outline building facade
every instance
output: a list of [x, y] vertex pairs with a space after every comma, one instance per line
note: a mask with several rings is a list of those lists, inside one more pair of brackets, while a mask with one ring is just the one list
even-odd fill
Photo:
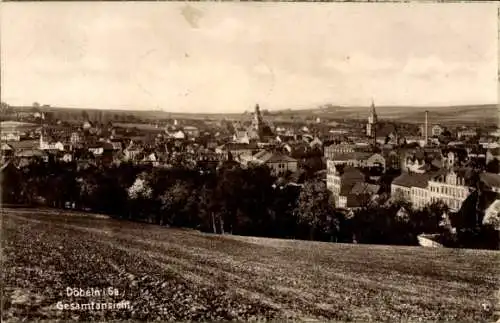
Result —
[[327, 159], [334, 159], [336, 156], [349, 153], [354, 153], [356, 150], [356, 146], [353, 144], [333, 144], [324, 148], [324, 157]]
[[440, 171], [432, 173], [404, 173], [393, 181], [391, 185], [391, 197], [394, 199], [402, 199], [411, 202], [414, 208], [422, 208], [434, 202], [442, 201], [449, 207], [451, 211], [455, 212], [459, 210], [462, 204], [472, 191], [470, 187], [466, 185], [464, 178], [460, 176], [452, 170], [448, 171]]
[[465, 179], [459, 176], [452, 170], [450, 172], [431, 178], [428, 184], [429, 199], [427, 203], [432, 203], [438, 201], [443, 201], [450, 209], [450, 210], [455, 212], [459, 210], [463, 202], [469, 195], [471, 191], [470, 187], [466, 186]]

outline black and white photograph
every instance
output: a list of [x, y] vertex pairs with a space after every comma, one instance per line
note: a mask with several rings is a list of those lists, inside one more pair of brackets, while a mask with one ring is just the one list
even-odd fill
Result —
[[246, 322], [500, 322], [500, 233], [499, 4], [495, 2], [410, 3], [270, 2], [42, 2], [5, 2], [0, 5], [0, 162], [1, 322], [87, 322], [91, 321]]

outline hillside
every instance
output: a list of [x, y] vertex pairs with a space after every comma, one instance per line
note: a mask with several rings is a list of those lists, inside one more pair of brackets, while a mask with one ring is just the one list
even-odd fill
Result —
[[[151, 225], [91, 217], [81, 214], [25, 209], [3, 209], [2, 222], [5, 263], [3, 318], [100, 320], [107, 319], [215, 320], [220, 319], [278, 319], [355, 320], [370, 321], [422, 320], [483, 321], [492, 319], [492, 310], [488, 310], [488, 304], [494, 304], [500, 271], [499, 252], [335, 244], [258, 238], [208, 235], [194, 231], [169, 229]], [[97, 311], [57, 310], [57, 302], [99, 302], [131, 301], [132, 309]], [[66, 296], [67, 286], [87, 289], [114, 287], [121, 295], [100, 298]]]
[[[431, 107], [399, 106], [376, 106], [377, 113], [380, 119], [420, 123], [423, 122], [426, 110], [429, 111], [429, 115], [430, 121], [438, 123], [471, 122], [490, 122], [498, 120], [499, 109], [497, 105], [478, 105], [476, 106], [439, 106]], [[322, 117], [334, 117], [352, 119], [366, 119], [369, 112], [370, 107], [347, 107], [326, 105], [317, 109], [313, 109], [294, 111], [295, 113], [310, 114]]]
[[[376, 106], [377, 113], [380, 119], [419, 123], [423, 122], [425, 110], [429, 111], [430, 121], [436, 123], [481, 123], [498, 124], [500, 107], [496, 105], [476, 105], [474, 106], [445, 106], [425, 107], [403, 106]], [[240, 113], [185, 113], [145, 110], [132, 110], [80, 109], [53, 107], [48, 107], [41, 110], [52, 112], [63, 118], [71, 118], [76, 119], [81, 117], [83, 111], [87, 111], [92, 119], [101, 112], [106, 115], [120, 116], [131, 115], [144, 120], [153, 120], [174, 118], [179, 119], [237, 119], [248, 118], [248, 114]], [[336, 106], [330, 104], [319, 107], [305, 109], [271, 110], [265, 118], [272, 119], [283, 119], [287, 120], [292, 116], [299, 118], [314, 118], [318, 117], [329, 119], [366, 119], [371, 107], [343, 106]], [[32, 107], [13, 107], [18, 111], [29, 111]]]

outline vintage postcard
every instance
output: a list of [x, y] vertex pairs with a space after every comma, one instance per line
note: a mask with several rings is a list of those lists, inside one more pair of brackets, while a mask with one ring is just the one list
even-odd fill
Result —
[[112, 2], [5, 2], [0, 7], [1, 105], [0, 109], [1, 267], [1, 320], [5, 322], [30, 321], [318, 321], [435, 321], [498, 322], [500, 318], [499, 259], [500, 202], [499, 87], [499, 4], [492, 2], [472, 3]]

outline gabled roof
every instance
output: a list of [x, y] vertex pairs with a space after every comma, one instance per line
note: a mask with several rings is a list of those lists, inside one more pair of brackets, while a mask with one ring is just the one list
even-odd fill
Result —
[[11, 142], [8, 144], [15, 149], [13, 150], [19, 150], [34, 149], [39, 148], [39, 141], [37, 140], [23, 140], [19, 141]]
[[269, 154], [269, 151], [264, 150], [257, 152], [254, 156], [253, 154], [253, 158], [257, 159], [261, 159], [262, 158], [268, 154]]
[[495, 156], [499, 156], [500, 154], [500, 148], [490, 148], [492, 149], [488, 149], [487, 152], [489, 152], [491, 155]]
[[291, 157], [279, 152], [274, 152], [266, 162], [270, 163], [275, 162], [286, 162], [288, 163], [293, 162], [297, 162], [297, 160]]
[[361, 207], [363, 206], [363, 202], [369, 199], [371, 195], [367, 194], [348, 194], [346, 197], [346, 207], [349, 208], [356, 208]]
[[47, 153], [41, 150], [37, 149], [29, 149], [21, 151], [20, 151], [16, 153], [16, 156], [19, 157], [43, 157], [47, 156]]
[[300, 169], [297, 170], [297, 171], [291, 174], [290, 179], [289, 177], [290, 182], [297, 183], [301, 183], [304, 181], [305, 171]]
[[117, 150], [123, 149], [122, 148], [122, 143], [120, 142], [112, 141], [108, 143], [111, 145], [112, 149]]
[[340, 161], [357, 160], [366, 160], [370, 158], [373, 154], [372, 153], [362, 152], [352, 152], [350, 153], [339, 154], [334, 157], [335, 162], [336, 161]]
[[10, 145], [6, 143], [2, 143], [1, 146], [1, 150], [13, 150], [13, 147]]
[[364, 174], [358, 169], [354, 167], [351, 167], [347, 166], [349, 167], [344, 167], [343, 171], [342, 169], [341, 176], [344, 178], [342, 179], [353, 178], [364, 178]]
[[486, 172], [484, 172], [480, 174], [480, 179], [487, 187], [494, 188], [492, 187], [500, 188], [500, 175], [498, 174]]
[[376, 194], [378, 193], [380, 189], [380, 185], [372, 184], [364, 182], [357, 182], [353, 187], [350, 192], [350, 194], [355, 194], [357, 195], [362, 194]]
[[16, 169], [18, 168], [12, 164], [9, 160], [8, 162], [7, 162], [0, 166], [0, 172], [1, 172], [10, 168], [14, 167]]
[[184, 126], [183, 129], [184, 130], [190, 131], [191, 130], [195, 131], [199, 129], [198, 128], [193, 126]]
[[403, 174], [399, 176], [393, 180], [392, 184], [409, 188], [414, 187], [424, 188], [427, 187], [430, 178], [428, 174], [407, 173], [403, 173]]
[[250, 143], [252, 144], [238, 143], [228, 143], [224, 145], [223, 144], [223, 149], [228, 150], [242, 150], [244, 149], [253, 150], [258, 148], [256, 144]]
[[286, 162], [284, 163], [296, 162], [297, 160], [286, 155], [280, 152], [263, 151], [258, 153], [254, 156], [254, 158], [263, 163], [271, 163]]

